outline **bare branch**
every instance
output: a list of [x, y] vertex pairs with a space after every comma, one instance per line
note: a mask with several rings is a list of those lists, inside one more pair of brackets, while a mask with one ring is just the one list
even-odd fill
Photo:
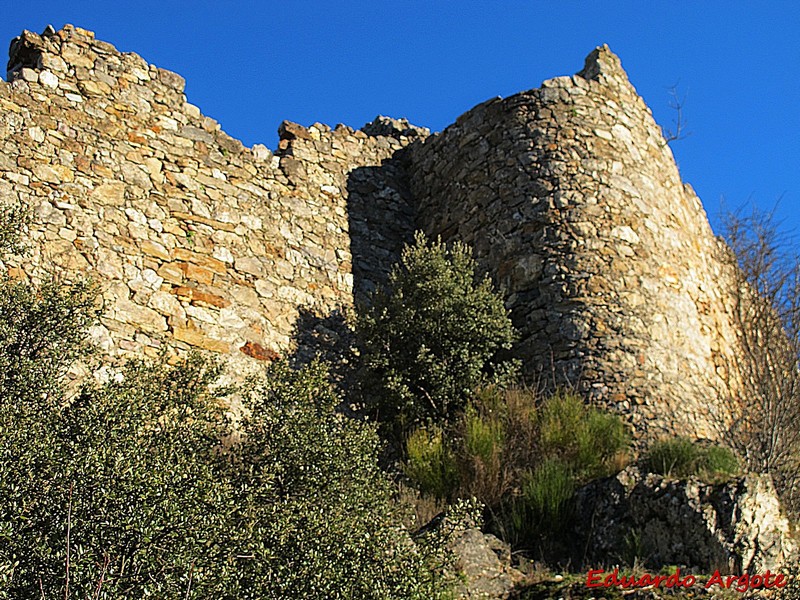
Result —
[[670, 96], [669, 106], [674, 112], [675, 116], [673, 119], [671, 128], [662, 128], [663, 135], [667, 144], [684, 139], [692, 133], [686, 130], [687, 121], [684, 116], [684, 109], [688, 93], [680, 97], [677, 88], [678, 83], [667, 89]]
[[727, 399], [728, 414], [719, 423], [720, 434], [744, 459], [748, 470], [770, 473], [787, 508], [794, 513], [800, 512], [800, 344], [800, 258], [787, 250], [795, 245], [779, 232], [773, 212], [763, 213], [756, 211], [745, 217], [740, 212], [727, 215], [724, 231], [730, 248], [730, 291], [733, 301], [730, 314], [738, 335], [736, 351], [723, 359], [724, 387], [720, 394]]
[[74, 486], [74, 482], [71, 482], [69, 492], [68, 512], [67, 517], [66, 548], [66, 563], [65, 586], [65, 600], [69, 600], [70, 572], [70, 561], [71, 531], [72, 499]]

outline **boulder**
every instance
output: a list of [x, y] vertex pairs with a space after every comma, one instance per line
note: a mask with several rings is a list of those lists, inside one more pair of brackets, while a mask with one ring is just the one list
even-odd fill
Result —
[[452, 547], [457, 559], [456, 567], [463, 581], [456, 591], [456, 597], [474, 599], [504, 599], [509, 597], [515, 586], [524, 576], [511, 566], [511, 547], [491, 534], [487, 534], [474, 527], [464, 530], [454, 541]]
[[632, 465], [615, 476], [589, 483], [576, 493], [574, 534], [578, 544], [575, 559], [581, 564], [632, 563], [634, 559], [650, 567], [679, 564], [709, 572], [718, 568], [733, 573], [776, 571], [797, 554], [797, 546], [790, 533], [789, 522], [783, 513], [771, 479], [768, 475], [750, 474], [723, 484], [707, 484], [695, 478], [677, 480], [644, 472]]

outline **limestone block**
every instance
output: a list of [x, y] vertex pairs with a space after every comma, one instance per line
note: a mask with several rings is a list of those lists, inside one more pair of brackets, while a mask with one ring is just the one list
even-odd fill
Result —
[[229, 343], [216, 339], [207, 336], [199, 330], [193, 327], [182, 327], [178, 326], [173, 328], [173, 336], [176, 340], [185, 342], [192, 346], [218, 353], [228, 353], [232, 350]]

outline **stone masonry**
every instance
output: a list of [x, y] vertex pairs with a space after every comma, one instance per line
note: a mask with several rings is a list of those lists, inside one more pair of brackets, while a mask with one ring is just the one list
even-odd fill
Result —
[[[30, 256], [8, 265], [11, 275], [39, 280], [54, 272], [65, 281], [90, 276], [102, 285], [106, 314], [92, 336], [109, 355], [156, 354], [165, 342], [180, 350], [196, 347], [229, 356], [237, 364], [251, 359], [270, 360], [291, 347], [295, 323], [301, 309], [324, 315], [352, 301], [354, 273], [359, 275], [366, 290], [375, 285], [368, 278], [390, 267], [396, 251], [413, 232], [413, 214], [400, 182], [402, 171], [391, 156], [427, 131], [384, 119], [359, 132], [346, 127], [282, 125], [277, 154], [259, 145], [249, 150], [220, 130], [219, 125], [186, 101], [182, 77], [148, 64], [136, 54], [122, 54], [83, 29], [70, 26], [41, 36], [26, 31], [11, 44], [8, 84], [0, 82], [0, 196], [6, 202], [20, 201], [32, 207], [35, 216]], [[359, 244], [351, 242], [350, 231], [360, 232]]]
[[578, 385], [597, 401], [621, 411], [647, 436], [669, 431], [712, 438], [708, 415], [717, 409], [724, 365], [736, 336], [726, 309], [724, 248], [712, 234], [699, 200], [682, 182], [669, 149], [651, 114], [608, 47], [595, 49], [578, 75], [547, 80], [541, 88], [481, 104], [439, 134], [382, 116], [359, 130], [283, 122], [275, 154], [260, 144], [247, 149], [185, 99], [183, 78], [96, 39], [92, 33], [70, 25], [38, 35], [27, 31], [11, 43], [7, 83], [0, 81], [0, 201], [30, 205], [34, 215], [28, 255], [5, 262], [11, 276], [38, 281], [53, 274], [65, 282], [89, 276], [101, 286], [106, 314], [91, 335], [110, 358], [157, 354], [165, 346], [179, 352], [195, 347], [221, 354], [237, 371], [292, 351], [306, 314], [325, 318], [363, 297], [382, 280], [415, 228], [472, 246], [481, 269], [496, 281], [522, 334], [519, 350], [528, 373]]
[[467, 242], [483, 267], [508, 294], [507, 304], [523, 336], [520, 350], [529, 373], [576, 386], [594, 398], [631, 416], [637, 431], [672, 432], [715, 438], [708, 416], [721, 409], [713, 400], [725, 387], [722, 378], [735, 338], [725, 292], [731, 274], [725, 245], [714, 237], [702, 206], [692, 189], [682, 182], [670, 149], [647, 106], [632, 87], [616, 56], [605, 45], [590, 53], [580, 74], [545, 81], [541, 88], [489, 101], [472, 109], [441, 133], [430, 137], [412, 155], [411, 180], [418, 207], [417, 223], [430, 234]]

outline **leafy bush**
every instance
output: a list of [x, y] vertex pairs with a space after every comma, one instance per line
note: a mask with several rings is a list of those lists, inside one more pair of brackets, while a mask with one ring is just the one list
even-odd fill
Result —
[[465, 245], [456, 242], [449, 249], [440, 240], [430, 244], [422, 233], [417, 233], [414, 246], [404, 249], [400, 263], [391, 271], [387, 289], [378, 290], [357, 320], [357, 329], [367, 388], [375, 397], [379, 419], [396, 424], [395, 431], [401, 439], [407, 431], [428, 420], [440, 423], [453, 418], [465, 405], [471, 393], [481, 384], [506, 376], [514, 363], [500, 359], [500, 352], [511, 348], [515, 333], [501, 299], [493, 290], [489, 278], [475, 283], [476, 264]]
[[19, 254], [25, 250], [25, 244], [23, 238], [23, 234], [30, 222], [31, 214], [27, 206], [20, 203], [0, 204], [0, 254]]
[[100, 315], [95, 306], [96, 295], [90, 285], [81, 283], [63, 287], [52, 280], [37, 288], [21, 282], [0, 279], [0, 397], [17, 401], [31, 407], [39, 406], [43, 410], [52, 407], [52, 403], [63, 391], [63, 376], [76, 359], [88, 357], [92, 350], [87, 342], [87, 327]]
[[327, 382], [326, 372], [318, 364], [302, 371], [292, 371], [284, 364], [273, 365], [268, 378], [251, 396], [252, 414], [245, 423], [246, 438], [236, 453], [242, 460], [234, 481], [237, 500], [236, 520], [248, 527], [236, 526], [233, 531], [247, 531], [241, 552], [256, 558], [241, 560], [238, 592], [243, 598], [258, 581], [271, 598], [438, 598], [443, 589], [441, 547], [414, 544], [400, 525], [401, 517], [391, 501], [392, 488], [377, 464], [378, 439], [372, 426], [336, 415], [334, 408], [339, 402]]
[[718, 446], [705, 447], [692, 439], [681, 437], [660, 440], [651, 445], [645, 456], [645, 465], [651, 472], [679, 478], [698, 477], [705, 481], [712, 482], [729, 479], [738, 472], [738, 462], [735, 456], [729, 449]]
[[72, 401], [52, 396], [33, 405], [20, 401], [3, 403], [0, 414], [0, 520], [2, 524], [0, 562], [16, 565], [8, 590], [15, 597], [38, 597], [40, 588], [48, 595], [67, 595], [67, 590], [86, 598], [100, 585], [102, 597], [131, 597], [150, 594], [175, 597], [186, 590], [192, 577], [196, 591], [204, 590], [220, 556], [218, 548], [206, 546], [207, 536], [221, 529], [225, 511], [208, 510], [229, 495], [221, 484], [213, 450], [218, 438], [215, 414], [205, 399], [208, 383], [216, 376], [216, 370], [194, 358], [172, 368], [147, 367], [135, 362], [124, 371], [125, 380], [87, 389]]
[[37, 597], [40, 584], [47, 595], [64, 595], [69, 564], [69, 589], [78, 597], [121, 598], [147, 597], [326, 598], [435, 598], [444, 592], [443, 558], [440, 546], [415, 544], [402, 527], [390, 484], [376, 464], [377, 438], [370, 426], [338, 417], [332, 410], [337, 401], [318, 366], [297, 373], [279, 364], [251, 396], [252, 411], [244, 426], [244, 442], [220, 454], [219, 408], [208, 388], [218, 373], [215, 366], [194, 357], [174, 367], [130, 365], [123, 380], [86, 391], [60, 410], [11, 415], [5, 410], [0, 438], [0, 523], [0, 564], [13, 569], [5, 588], [12, 597]]
[[441, 532], [415, 542], [403, 527], [391, 484], [377, 466], [378, 437], [371, 426], [341, 417], [333, 409], [339, 401], [328, 385], [324, 368], [318, 364], [298, 372], [278, 363], [243, 395], [251, 411], [239, 430], [241, 441], [224, 450], [219, 443], [229, 430], [222, 416], [225, 391], [213, 387], [220, 370], [216, 364], [193, 356], [175, 365], [131, 363], [117, 377], [85, 387], [72, 398], [65, 392], [64, 375], [72, 360], [85, 355], [85, 326], [95, 317], [91, 291], [83, 285], [62, 290], [52, 283], [37, 290], [5, 281], [0, 290], [0, 598], [399, 598], [438, 598], [446, 594], [448, 557]]

